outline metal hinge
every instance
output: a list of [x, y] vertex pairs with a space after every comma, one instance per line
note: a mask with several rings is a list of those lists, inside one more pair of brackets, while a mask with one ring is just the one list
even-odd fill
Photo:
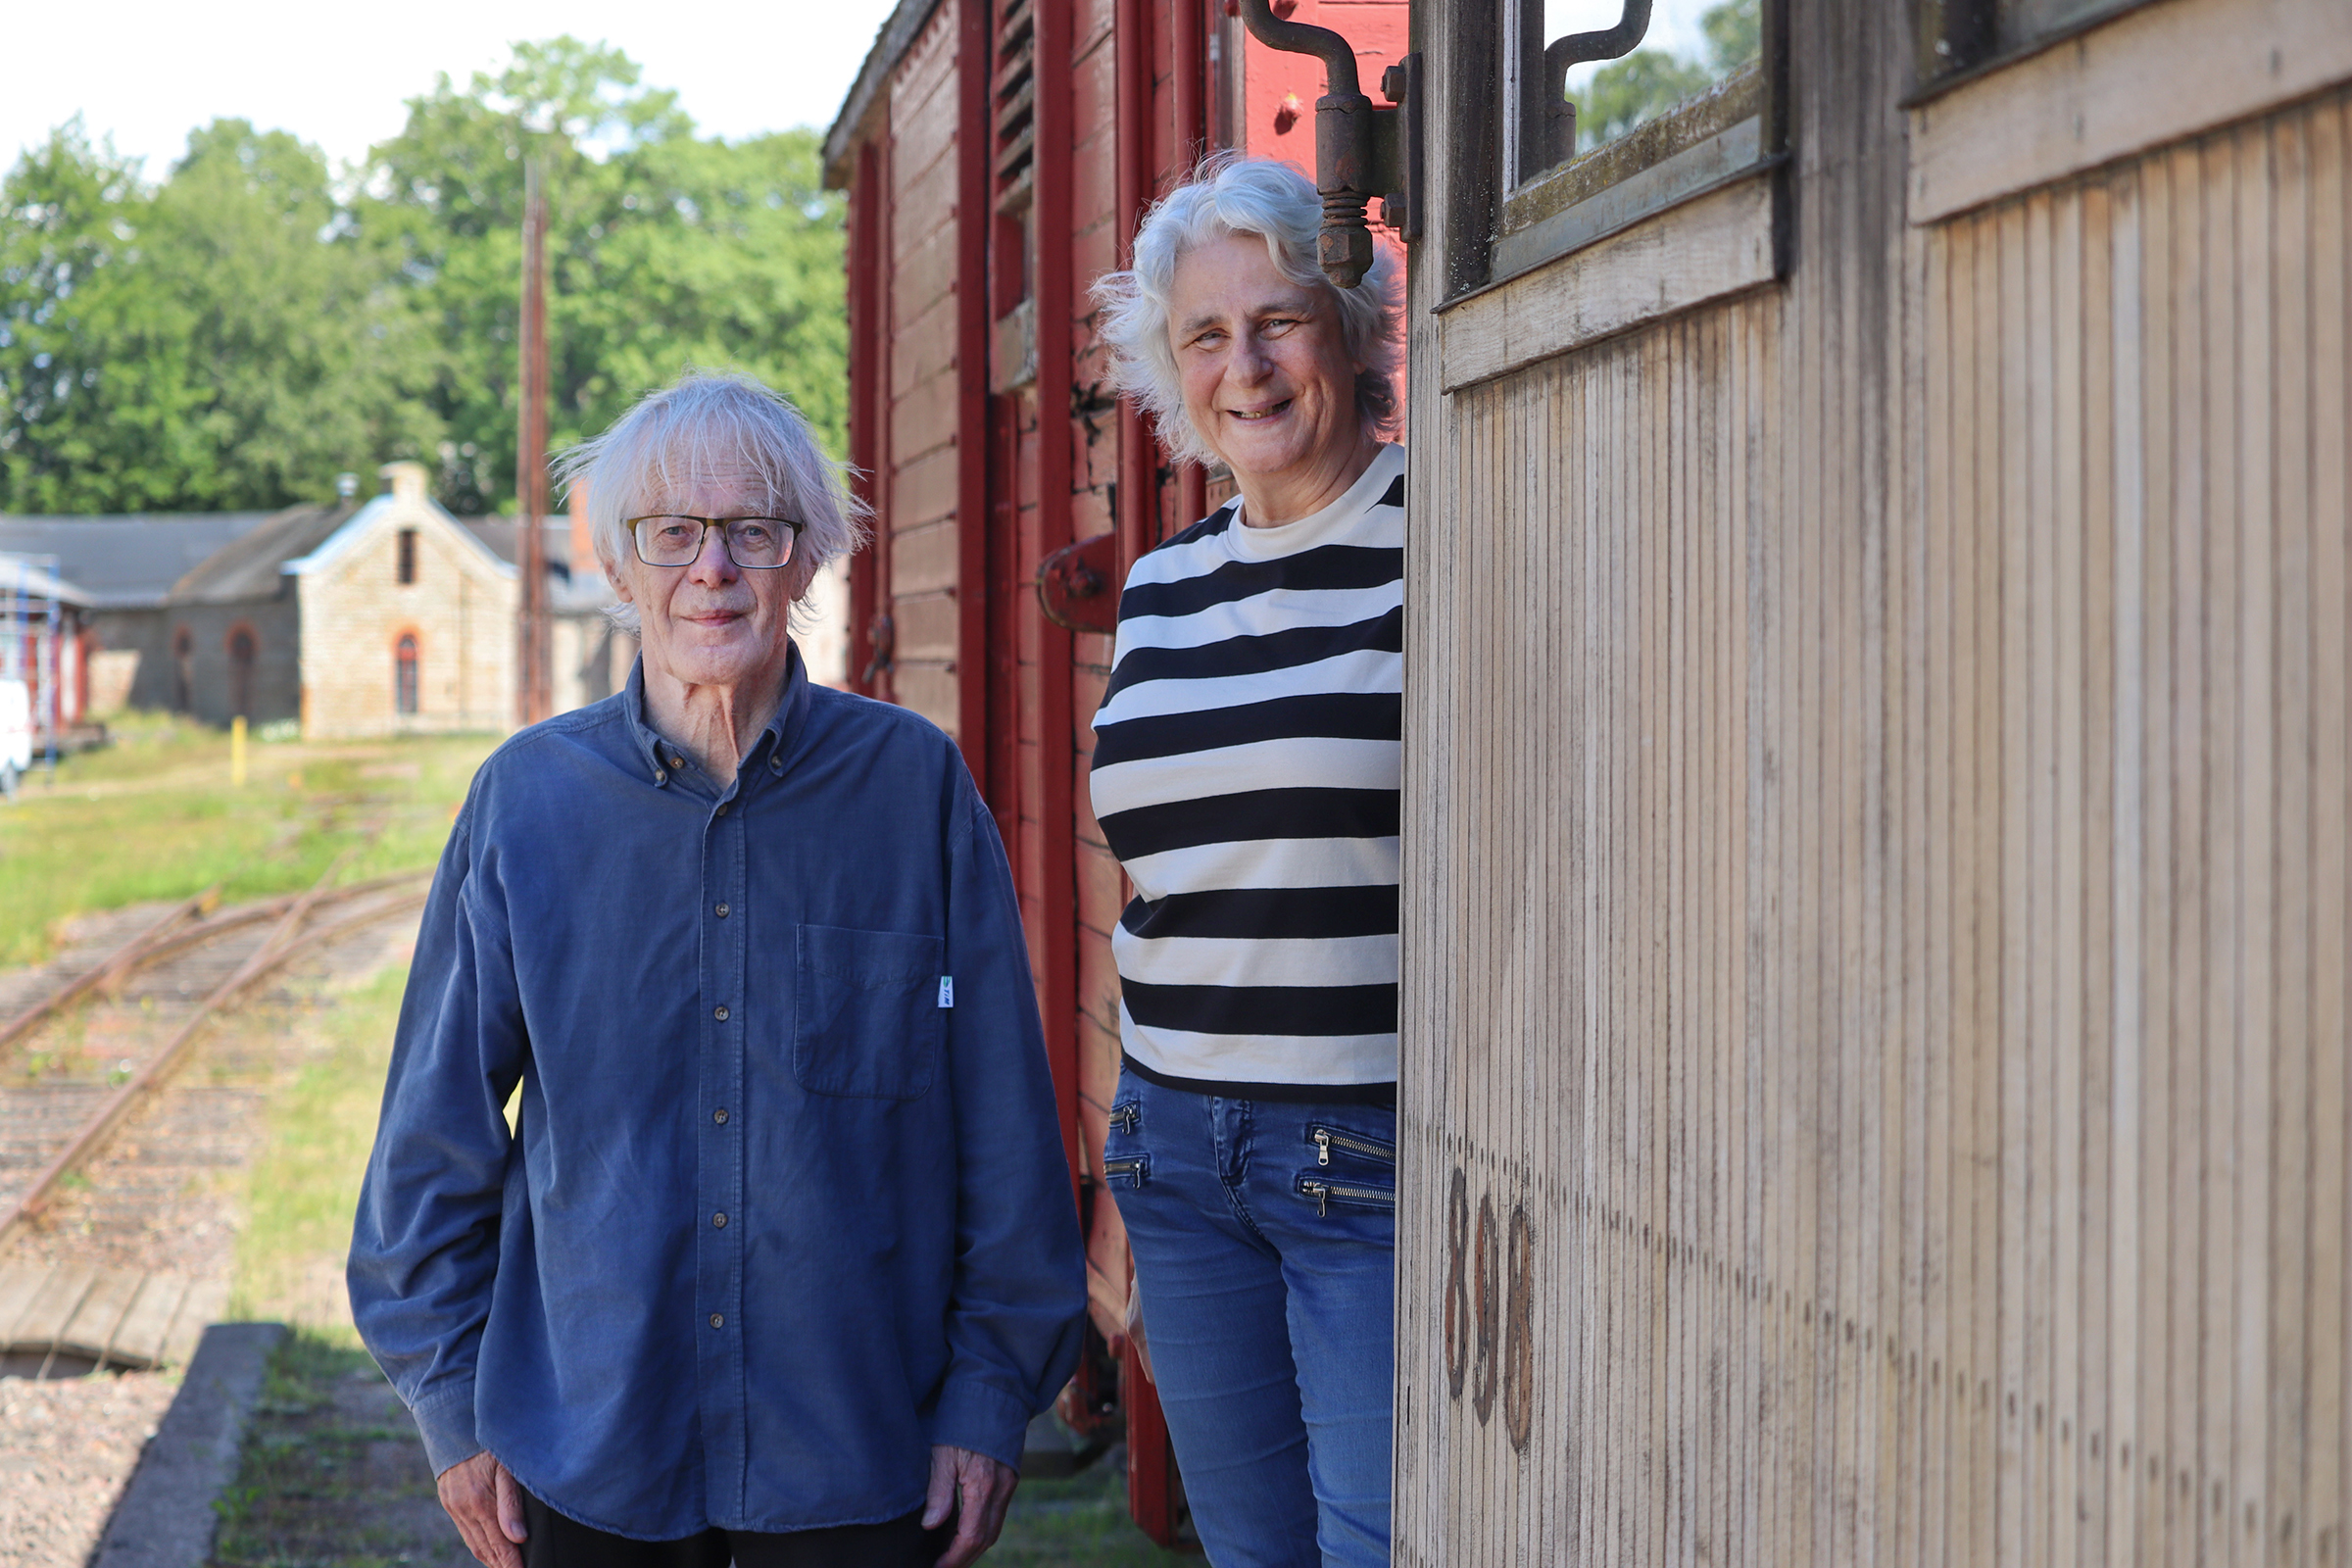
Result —
[[1374, 255], [1365, 213], [1368, 202], [1377, 196], [1384, 202], [1384, 220], [1409, 241], [1420, 236], [1418, 200], [1421, 153], [1419, 54], [1409, 54], [1383, 74], [1383, 91], [1396, 107], [1377, 108], [1361, 90], [1352, 47], [1343, 35], [1329, 28], [1276, 18], [1268, 0], [1241, 0], [1241, 13], [1250, 33], [1270, 49], [1318, 56], [1326, 67], [1326, 91], [1316, 104], [1316, 183], [1324, 208], [1318, 259], [1325, 275], [1337, 286], [1354, 288], [1369, 269]]

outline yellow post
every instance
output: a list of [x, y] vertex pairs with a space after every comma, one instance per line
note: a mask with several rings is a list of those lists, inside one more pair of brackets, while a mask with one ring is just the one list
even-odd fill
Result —
[[230, 729], [230, 766], [232, 787], [243, 788], [247, 778], [247, 720], [242, 714], [233, 716]]

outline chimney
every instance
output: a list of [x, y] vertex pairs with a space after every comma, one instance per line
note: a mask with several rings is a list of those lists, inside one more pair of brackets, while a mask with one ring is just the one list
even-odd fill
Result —
[[385, 464], [379, 469], [379, 476], [387, 481], [389, 492], [395, 501], [421, 504], [427, 500], [429, 475], [427, 468], [420, 463], [403, 460]]

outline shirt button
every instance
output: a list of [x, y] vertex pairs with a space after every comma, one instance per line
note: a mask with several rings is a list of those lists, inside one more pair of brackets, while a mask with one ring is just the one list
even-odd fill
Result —
[[723, 1106], [714, 1110], [712, 1118], [715, 1124], [725, 1125], [729, 1119], [729, 1113]]
[[714, 1008], [713, 1016], [718, 1021], [725, 1022], [729, 1016], [729, 1009], [722, 1004]]
[[716, 917], [725, 918], [730, 914], [730, 906], [722, 902], [713, 906]]
[[723, 803], [716, 807], [715, 815], [722, 817], [728, 814], [729, 807], [727, 804]]
[[713, 1313], [709, 1318], [710, 1325], [713, 1330], [722, 1328], [724, 1321], [723, 1314]]
[[665, 784], [667, 773], [658, 766], [654, 771], [654, 779], [658, 786]]
[[712, 1223], [713, 1227], [723, 1229], [727, 1223], [727, 1215], [723, 1212], [718, 1212], [713, 1215]]
[[683, 760], [679, 757], [673, 756], [668, 760], [670, 767], [675, 768], [683, 765]]
[[771, 757], [768, 763], [771, 773], [780, 774], [782, 766], [780, 757]]

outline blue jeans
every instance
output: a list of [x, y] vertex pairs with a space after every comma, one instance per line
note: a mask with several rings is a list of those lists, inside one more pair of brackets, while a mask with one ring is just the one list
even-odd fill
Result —
[[1165, 1087], [1122, 1071], [1103, 1164], [1132, 1247], [1150, 1353], [1194, 1521], [1214, 1568], [1305, 1568], [1389, 1564], [1394, 1347], [1395, 1112], [1369, 1105], [1239, 1101]]

